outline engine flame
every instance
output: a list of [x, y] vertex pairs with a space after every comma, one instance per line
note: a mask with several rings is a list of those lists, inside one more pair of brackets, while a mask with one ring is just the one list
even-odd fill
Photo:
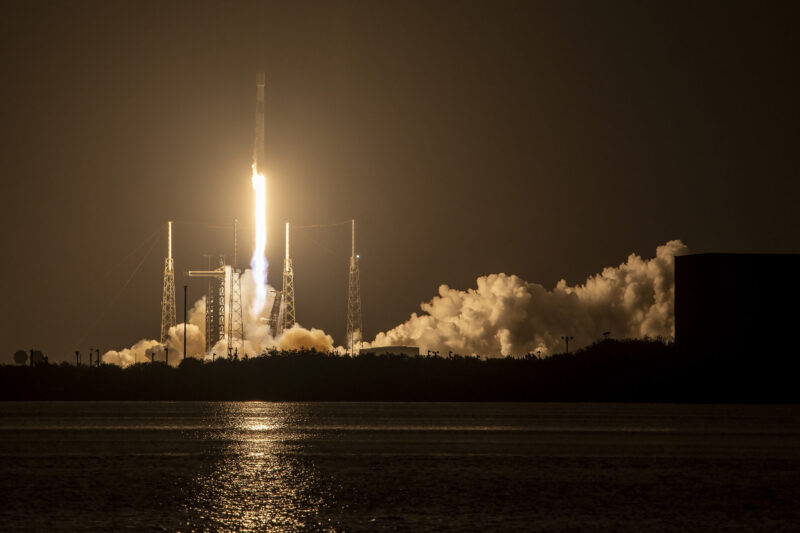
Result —
[[253, 256], [250, 263], [256, 287], [252, 310], [253, 316], [260, 316], [265, 306], [267, 298], [267, 270], [266, 247], [267, 243], [266, 212], [266, 184], [264, 175], [258, 174], [255, 167], [253, 167], [252, 183], [255, 199], [255, 239]]

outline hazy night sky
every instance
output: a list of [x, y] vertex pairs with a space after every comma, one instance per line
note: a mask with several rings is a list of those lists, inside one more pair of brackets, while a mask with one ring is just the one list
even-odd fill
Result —
[[[357, 219], [366, 338], [401, 323], [444, 283], [465, 290], [482, 274], [505, 272], [552, 287], [561, 277], [574, 284], [635, 252], [651, 258], [657, 246], [677, 237], [696, 252], [800, 252], [798, 197], [797, 13], [778, 3], [639, 2], [409, 3], [4, 2], [0, 19], [0, 157], [3, 186], [1, 362], [10, 362], [14, 349], [41, 348], [52, 360], [73, 360], [72, 350], [121, 348], [158, 335], [165, 240], [162, 236], [125, 289], [120, 291], [150, 246], [126, 256], [170, 218], [176, 221], [174, 242], [179, 323], [183, 308], [182, 286], [187, 282], [192, 302], [204, 293], [205, 281], [185, 278], [184, 270], [205, 267], [203, 253], [231, 253], [230, 231], [206, 227], [242, 220], [239, 264], [248, 263], [252, 247], [252, 198], [250, 181], [256, 70], [266, 70], [266, 146], [272, 283], [280, 277], [283, 221], [304, 225]], [[298, 321], [344, 339], [349, 239], [347, 227], [296, 231], [293, 243]]]

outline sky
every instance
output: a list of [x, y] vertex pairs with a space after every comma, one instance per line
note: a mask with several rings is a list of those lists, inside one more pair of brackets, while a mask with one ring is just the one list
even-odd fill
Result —
[[[365, 333], [367, 339], [404, 321], [444, 283], [457, 290], [473, 287], [479, 276], [505, 272], [551, 288], [562, 278], [573, 285], [635, 253], [653, 258], [657, 246], [678, 238], [693, 252], [799, 253], [797, 56], [796, 13], [788, 3], [640, 2], [120, 2], [4, 2], [0, 26], [0, 172], [3, 182], [0, 360], [10, 362], [14, 350], [40, 348], [52, 361], [73, 360], [73, 349], [115, 349], [158, 336], [167, 220], [174, 220], [174, 248], [179, 316], [183, 308], [183, 285], [188, 285], [190, 304], [205, 291], [205, 282], [184, 276], [186, 270], [206, 267], [203, 254], [232, 254], [231, 219], [241, 220], [239, 264], [248, 264], [253, 241], [251, 171], [256, 71], [266, 71], [266, 168], [268, 179], [270, 280], [279, 279], [284, 221], [300, 226], [356, 219]], [[298, 322], [328, 331], [339, 344], [344, 341], [349, 243], [348, 227], [297, 229], [292, 242]]]

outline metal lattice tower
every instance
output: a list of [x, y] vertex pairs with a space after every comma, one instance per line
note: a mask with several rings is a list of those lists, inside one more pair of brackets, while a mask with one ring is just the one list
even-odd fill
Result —
[[244, 352], [244, 347], [243, 314], [241, 300], [241, 281], [239, 272], [232, 272], [230, 282], [230, 310], [228, 340], [228, 348], [230, 353], [238, 344], [239, 352]]
[[[214, 278], [209, 276], [207, 282], [206, 302], [205, 311], [205, 353], [209, 353], [212, 349], [217, 340], [214, 333], [215, 315], [215, 282]], [[203, 256], [207, 258], [207, 269], [211, 272], [211, 254], [206, 254]]]
[[168, 255], [165, 261], [164, 277], [162, 295], [161, 324], [160, 343], [165, 343], [169, 335], [169, 328], [176, 326], [176, 309], [175, 296], [174, 273], [174, 266], [172, 254], [172, 222], [168, 220]]
[[196, 271], [189, 271], [188, 276], [193, 277], [202, 277], [209, 278], [209, 291], [207, 295], [206, 318], [206, 351], [210, 351], [216, 343], [227, 338], [229, 332], [230, 316], [230, 309], [226, 295], [232, 293], [233, 274], [231, 265], [226, 265], [224, 255], [219, 255], [219, 268], [214, 270]]
[[222, 273], [218, 279], [216, 299], [217, 308], [216, 315], [217, 323], [215, 327], [217, 331], [218, 340], [225, 339], [227, 331], [226, 290], [229, 286], [230, 274], [230, 268], [225, 265], [224, 255], [219, 255], [219, 265], [218, 271]]
[[296, 321], [295, 314], [294, 280], [293, 273], [292, 261], [289, 254], [289, 224], [287, 221], [286, 226], [286, 252], [284, 262], [284, 266], [282, 283], [283, 289], [282, 293], [283, 299], [282, 326], [283, 331], [290, 329], [294, 326]]
[[347, 308], [347, 326], [346, 335], [350, 350], [352, 356], [355, 352], [355, 344], [360, 342], [362, 338], [362, 313], [360, 293], [360, 276], [358, 262], [359, 257], [355, 251], [355, 220], [352, 220], [352, 249], [350, 261]]
[[230, 297], [229, 308], [230, 317], [228, 323], [228, 345], [229, 355], [233, 350], [238, 343], [241, 352], [244, 351], [243, 313], [241, 299], [241, 283], [237, 257], [238, 247], [238, 238], [237, 234], [238, 220], [234, 219], [233, 223], [234, 231], [234, 253], [230, 279], [229, 292]]

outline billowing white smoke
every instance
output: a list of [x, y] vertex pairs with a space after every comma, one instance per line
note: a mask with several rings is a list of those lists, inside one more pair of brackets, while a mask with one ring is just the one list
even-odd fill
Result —
[[[233, 345], [240, 357], [257, 355], [269, 349], [289, 350], [300, 349], [314, 349], [325, 352], [333, 351], [333, 339], [322, 330], [314, 329], [308, 330], [298, 325], [276, 338], [269, 335], [267, 320], [274, 296], [274, 291], [270, 291], [270, 296], [259, 314], [243, 312], [245, 342], [243, 347], [237, 342]], [[228, 355], [227, 341], [221, 340], [206, 354], [205, 349], [205, 296], [196, 302], [189, 313], [186, 331], [187, 347], [187, 357], [210, 359]], [[164, 361], [166, 357], [164, 346], [155, 340], [142, 339], [130, 348], [108, 351], [103, 356], [103, 361], [125, 367], [135, 363], [150, 362], [154, 356], [156, 361]], [[183, 348], [184, 324], [180, 323], [170, 329], [166, 345], [169, 350], [169, 363], [173, 366], [178, 365], [183, 358]], [[242, 309], [248, 310], [253, 308], [255, 300], [260, 297], [259, 284], [255, 281], [251, 269], [246, 269], [241, 276]]]
[[286, 331], [278, 340], [278, 350], [285, 350], [312, 349], [321, 352], [331, 352], [333, 349], [333, 338], [320, 329], [313, 328], [309, 330], [296, 325], [296, 326]]
[[562, 336], [574, 336], [569, 348], [585, 346], [597, 340], [608, 330], [615, 338], [673, 337], [674, 257], [689, 252], [681, 241], [673, 240], [657, 248], [655, 259], [645, 260], [634, 254], [618, 267], [608, 267], [581, 285], [572, 287], [562, 280], [550, 291], [539, 284], [526, 282], [515, 275], [494, 274], [477, 278], [477, 288], [463, 291], [440, 286], [438, 296], [421, 305], [424, 315], [412, 314], [408, 321], [387, 332], [377, 334], [372, 346], [417, 345], [422, 351], [435, 350], [465, 354], [498, 355], [519, 355], [540, 350], [544, 355], [565, 351]]
[[123, 349], [119, 351], [111, 350], [102, 355], [102, 359], [104, 363], [115, 364], [125, 367], [136, 362], [140, 363], [151, 360], [148, 351], [157, 346], [161, 346], [159, 342], [154, 340], [142, 339], [131, 347]]

